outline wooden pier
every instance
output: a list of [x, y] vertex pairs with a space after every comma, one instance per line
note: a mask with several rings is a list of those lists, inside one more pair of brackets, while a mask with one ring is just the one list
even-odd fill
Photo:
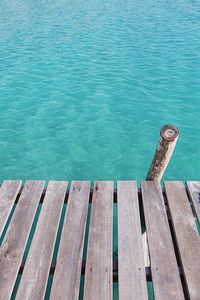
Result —
[[[92, 189], [89, 181], [74, 181], [69, 184], [65, 181], [51, 181], [45, 186], [45, 181], [27, 181], [23, 187], [21, 181], [4, 181], [0, 189], [0, 233], [1, 237], [0, 256], [0, 300], [14, 299], [21, 300], [33, 299], [37, 300], [44, 299], [47, 288], [50, 290], [48, 298], [52, 300], [70, 300], [79, 299], [81, 277], [84, 278], [83, 300], [113, 300], [113, 281], [118, 282], [119, 300], [148, 300], [147, 281], [152, 281], [155, 300], [181, 299], [200, 300], [200, 237], [198, 231], [198, 226], [200, 219], [200, 182], [187, 182], [186, 186], [181, 182], [165, 182], [162, 190], [158, 182], [144, 181], [138, 184], [134, 181], [119, 181], [114, 189], [114, 181], [95, 181]], [[145, 254], [143, 239], [143, 231], [146, 231], [150, 264], [145, 266]], [[118, 230], [113, 230], [113, 205], [117, 206], [117, 214]], [[58, 233], [60, 226], [62, 230], [55, 261], [53, 255]], [[117, 234], [118, 244], [117, 255], [113, 256], [113, 238]], [[83, 250], [87, 245], [87, 252], [86, 260], [83, 256]], [[53, 278], [52, 283], [47, 287], [49, 275]], [[85, 228], [89, 227], [88, 239], [86, 239]], [[91, 209], [90, 218], [88, 212], [89, 205]], [[64, 220], [61, 225], [62, 214]]]

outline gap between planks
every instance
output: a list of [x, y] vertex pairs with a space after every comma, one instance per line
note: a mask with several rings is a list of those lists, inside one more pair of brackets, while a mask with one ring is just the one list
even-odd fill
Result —
[[[23, 186], [20, 191], [18, 193], [15, 201], [17, 204], [18, 206], [18, 200], [21, 195], [21, 191], [22, 193], [24, 188]], [[113, 201], [115, 203], [117, 203], [117, 190], [115, 189], [114, 188], [113, 193], [114, 194]], [[41, 196], [40, 203], [43, 203], [43, 200], [45, 196], [46, 192], [46, 190], [43, 190], [43, 192]], [[90, 190], [90, 195], [89, 200], [90, 204], [92, 201], [93, 191], [92, 187]], [[113, 270], [113, 272], [116, 279], [118, 275], [117, 273], [117, 269], [114, 265]], [[146, 273], [147, 277], [151, 278], [150, 273], [150, 268], [146, 268]], [[68, 201], [69, 190], [66, 191], [65, 202], [69, 202]], [[56, 266], [52, 264], [51, 267], [51, 272], [53, 272], [54, 274], [55, 267]], [[138, 198], [141, 199], [141, 191], [139, 187], [137, 190], [140, 197]], [[82, 272], [84, 275], [85, 269], [84, 262], [83, 263]], [[22, 272], [24, 265], [24, 261], [21, 266], [21, 270]], [[180, 274], [182, 274], [182, 269], [178, 271], [180, 271]], [[170, 217], [171, 216], [168, 216], [168, 221]], [[164, 195], [165, 197], [165, 192]], [[140, 199], [139, 202], [140, 204]], [[117, 262], [116, 265], [118, 264]]]

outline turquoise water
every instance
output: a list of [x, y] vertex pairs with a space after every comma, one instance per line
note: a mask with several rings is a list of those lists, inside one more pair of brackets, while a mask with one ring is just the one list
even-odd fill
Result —
[[199, 118], [200, 102], [200, 6], [197, 0], [158, 1], [110, 0], [81, 0], [48, 0], [42, 1], [2, 0], [0, 4], [0, 137], [1, 179], [9, 178], [68, 179], [144, 179], [151, 160], [158, 138], [160, 127], [166, 123], [173, 123], [180, 128], [180, 138], [172, 161], [166, 173], [165, 179], [199, 179], [200, 161], [200, 123]]

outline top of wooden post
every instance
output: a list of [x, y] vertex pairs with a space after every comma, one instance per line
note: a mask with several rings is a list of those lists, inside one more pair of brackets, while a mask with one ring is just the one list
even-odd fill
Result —
[[170, 142], [172, 142], [176, 139], [179, 134], [179, 132], [178, 128], [172, 125], [166, 124], [168, 125], [163, 126], [160, 131], [160, 133], [161, 137]]

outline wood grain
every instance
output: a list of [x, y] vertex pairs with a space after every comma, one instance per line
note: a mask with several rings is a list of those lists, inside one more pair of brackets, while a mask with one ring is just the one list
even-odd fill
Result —
[[2, 245], [0, 249], [0, 300], [6, 300], [10, 299], [15, 282], [19, 269], [22, 259], [28, 237], [37, 207], [41, 197], [44, 185], [44, 181], [27, 181], [20, 197], [18, 203], [11, 221], [7, 232]]
[[92, 202], [91, 217], [88, 246], [87, 258], [86, 263], [85, 283], [84, 300], [111, 300], [113, 296], [112, 295], [112, 231], [113, 209], [113, 181], [96, 181], [94, 184], [94, 190]]
[[12, 209], [14, 203], [21, 187], [22, 183], [22, 181], [18, 180], [8, 180], [4, 181], [0, 189], [0, 236], [1, 236], [5, 225], [8, 219], [10, 213]]
[[141, 182], [143, 203], [144, 209], [148, 243], [149, 245], [151, 268], [154, 290], [155, 300], [161, 300], [178, 299], [176, 300], [184, 299], [180, 277], [174, 250], [169, 226], [165, 209], [162, 193], [160, 186], [158, 182]]
[[200, 182], [198, 181], [188, 181], [187, 184], [188, 189], [190, 197], [191, 201], [192, 200], [198, 220], [200, 223]]
[[52, 287], [50, 299], [53, 300], [61, 299], [64, 300], [77, 300], [79, 295], [79, 289], [81, 272], [83, 249], [84, 240], [88, 206], [89, 201], [90, 187], [90, 181], [74, 181], [71, 185], [68, 201], [67, 211], [64, 222], [58, 255], [54, 277]]
[[45, 298], [44, 297], [51, 263], [59, 222], [64, 201], [67, 187], [67, 182], [63, 181], [50, 181], [48, 186], [35, 232], [27, 259], [25, 265], [19, 287], [16, 296], [16, 300], [27, 299], [32, 300]]
[[118, 181], [117, 185], [118, 205], [118, 257], [119, 261], [118, 265], [119, 287], [119, 300], [128, 300], [137, 299], [144, 300], [148, 299], [146, 278], [144, 262], [144, 254], [143, 250], [140, 217], [139, 207], [138, 200], [137, 185], [135, 181]]
[[190, 204], [183, 183], [179, 181], [180, 182], [165, 182], [164, 184], [173, 225], [176, 239], [180, 255], [181, 260], [186, 283], [190, 297], [190, 300], [195, 300], [200, 299], [200, 238], [199, 234], [198, 234]]

